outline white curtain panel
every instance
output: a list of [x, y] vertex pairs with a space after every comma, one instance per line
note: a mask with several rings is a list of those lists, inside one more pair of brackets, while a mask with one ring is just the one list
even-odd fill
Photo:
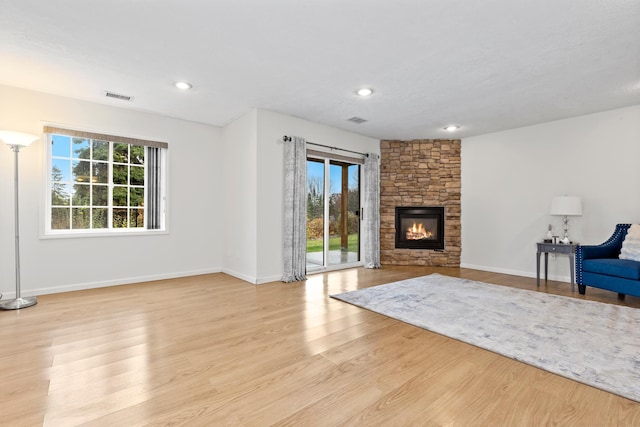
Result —
[[364, 268], [380, 268], [380, 207], [379, 156], [374, 153], [369, 153], [365, 159], [364, 166], [364, 189], [363, 212], [363, 236]]
[[306, 139], [292, 136], [290, 141], [285, 141], [284, 156], [285, 173], [283, 243], [284, 248], [283, 259], [283, 282], [292, 282], [306, 279], [306, 182], [307, 178], [306, 165]]

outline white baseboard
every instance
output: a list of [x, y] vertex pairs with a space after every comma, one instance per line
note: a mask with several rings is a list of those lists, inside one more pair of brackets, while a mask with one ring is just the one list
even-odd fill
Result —
[[[517, 276], [535, 278], [537, 277], [535, 272], [515, 270], [484, 266], [471, 264], [461, 263], [459, 267], [464, 268], [492, 272]], [[549, 275], [548, 279], [556, 281], [570, 283], [570, 276]], [[541, 271], [541, 279], [544, 280], [544, 273], [545, 272]]]
[[231, 269], [223, 268], [222, 271], [224, 273], [240, 279], [255, 285], [258, 285], [272, 282], [281, 281], [282, 277], [281, 275], [275, 276], [268, 276], [259, 278], [240, 273]]
[[[281, 280], [281, 276], [269, 276], [258, 278], [241, 273], [225, 268], [215, 268], [211, 269], [206, 269], [153, 275], [141, 276], [102, 281], [90, 282], [27, 290], [23, 289], [21, 293], [24, 296], [33, 296], [66, 292], [114, 286], [168, 279], [208, 274], [218, 273], [222, 272], [252, 284], [256, 285], [279, 281]], [[461, 263], [460, 267], [465, 268], [511, 275], [535, 278], [536, 274], [533, 272], [507, 269], [471, 264]], [[550, 280], [570, 283], [570, 276], [565, 276], [549, 275]], [[4, 292], [3, 299], [10, 299], [15, 298], [15, 291]]]
[[[161, 280], [216, 273], [222, 272], [222, 268], [215, 268], [211, 269], [206, 269], [144, 276], [125, 278], [103, 281], [89, 282], [58, 286], [32, 289], [28, 290], [22, 289], [20, 293], [24, 296], [33, 296], [50, 294], [90, 289], [106, 287]], [[3, 299], [10, 299], [15, 298], [15, 291], [3, 293]]]
[[281, 274], [277, 276], [268, 276], [261, 278], [258, 279], [256, 284], [262, 284], [274, 282], [281, 282], [282, 278]]
[[251, 284], [257, 284], [257, 279], [256, 277], [245, 275], [247, 274], [240, 273], [234, 270], [226, 268], [222, 268], [222, 272], [229, 275], [250, 283]]

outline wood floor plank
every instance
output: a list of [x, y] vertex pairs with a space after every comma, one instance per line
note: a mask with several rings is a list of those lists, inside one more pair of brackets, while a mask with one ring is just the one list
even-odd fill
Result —
[[330, 298], [333, 294], [434, 273], [589, 300], [640, 308], [640, 298], [628, 297], [621, 302], [615, 293], [590, 288], [585, 296], [570, 292], [569, 284], [549, 281], [536, 288], [535, 279], [457, 268], [386, 266], [376, 270], [358, 268], [311, 275], [306, 281], [286, 284], [278, 282], [255, 286], [222, 273], [41, 296], [36, 306], [21, 310], [0, 312], [0, 414], [14, 426], [65, 426], [231, 425], [235, 426], [442, 425], [488, 426], [500, 425], [627, 426], [640, 425], [640, 404], [525, 364]]

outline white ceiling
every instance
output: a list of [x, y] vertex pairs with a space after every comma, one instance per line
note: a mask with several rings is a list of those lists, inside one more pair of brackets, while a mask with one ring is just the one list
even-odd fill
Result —
[[[19, 87], [210, 124], [222, 127], [254, 107], [271, 110], [382, 139], [403, 139], [471, 136], [600, 111], [640, 104], [640, 0], [106, 0], [0, 0], [0, 84]], [[358, 98], [353, 90], [366, 84], [377, 91], [368, 99]], [[133, 103], [104, 97], [104, 90], [134, 96]], [[194, 84], [192, 91], [179, 92], [172, 84], [181, 78]], [[453, 135], [441, 129], [448, 124], [460, 124], [460, 130]], [[369, 120], [359, 125], [346, 120], [355, 116]]]

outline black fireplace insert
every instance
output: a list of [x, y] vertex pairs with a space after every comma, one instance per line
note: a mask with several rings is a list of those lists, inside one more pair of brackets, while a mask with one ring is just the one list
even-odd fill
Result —
[[395, 248], [444, 250], [444, 207], [395, 207]]

